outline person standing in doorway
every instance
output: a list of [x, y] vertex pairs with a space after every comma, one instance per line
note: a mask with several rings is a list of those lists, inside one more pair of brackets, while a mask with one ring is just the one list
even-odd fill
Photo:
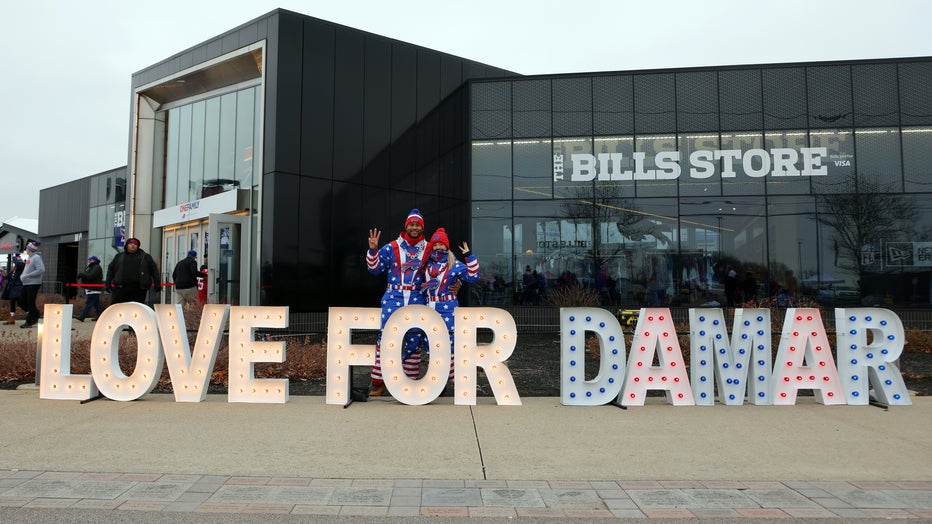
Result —
[[181, 304], [183, 309], [188, 307], [197, 305], [197, 287], [200, 274], [197, 263], [197, 252], [194, 250], [189, 250], [185, 258], [179, 261], [176, 265], [172, 274], [176, 295], [176, 303]]
[[[421, 265], [427, 242], [423, 236], [424, 220], [418, 209], [412, 209], [404, 223], [404, 229], [397, 239], [379, 248], [379, 240], [381, 233], [378, 229], [370, 229], [368, 240], [368, 250], [366, 258], [367, 268], [375, 276], [387, 271], [388, 277], [388, 284], [381, 300], [381, 312], [380, 331], [376, 343], [376, 359], [371, 371], [370, 396], [382, 396], [386, 390], [381, 370], [381, 332], [392, 313], [398, 308], [412, 304], [425, 304], [425, 296], [419, 291], [422, 278]], [[420, 348], [424, 334], [419, 330], [411, 330], [404, 337], [402, 356], [405, 375], [412, 379], [418, 379], [421, 357]]]
[[131, 238], [127, 240], [123, 252], [116, 255], [109, 265], [106, 278], [105, 289], [112, 293], [111, 304], [130, 302], [147, 303], [147, 296], [150, 289], [154, 288], [156, 293], [160, 292], [161, 283], [157, 265], [151, 256], [141, 249], [139, 239]]
[[76, 277], [79, 283], [87, 285], [84, 289], [86, 297], [86, 304], [81, 314], [76, 319], [82, 323], [93, 308], [96, 312], [96, 316], [91, 320], [95, 320], [103, 311], [100, 301], [100, 296], [102, 292], [103, 275], [103, 271], [100, 265], [100, 259], [96, 256], [90, 256], [87, 260], [87, 267]]
[[27, 320], [19, 327], [24, 328], [30, 328], [35, 326], [38, 322], [40, 314], [37, 304], [37, 298], [41, 287], [43, 276], [45, 272], [45, 266], [40, 253], [38, 243], [34, 241], [27, 244], [26, 249], [28, 256], [21, 278], [23, 286], [22, 296], [24, 309], [27, 311]]

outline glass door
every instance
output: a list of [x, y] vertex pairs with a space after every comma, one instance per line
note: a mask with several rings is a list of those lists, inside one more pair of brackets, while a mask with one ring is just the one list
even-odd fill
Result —
[[208, 293], [210, 302], [215, 303], [235, 305], [248, 304], [249, 277], [248, 264], [248, 246], [247, 223], [248, 217], [222, 214], [211, 214], [209, 218], [208, 239], [210, 246], [210, 254], [208, 258]]
[[[162, 283], [172, 282], [172, 271], [179, 259], [177, 244], [178, 243], [179, 231], [184, 231], [177, 229], [163, 231], [163, 258], [161, 262]], [[173, 288], [163, 288], [163, 292], [160, 295], [160, 299], [165, 302], [170, 303], [174, 303]]]

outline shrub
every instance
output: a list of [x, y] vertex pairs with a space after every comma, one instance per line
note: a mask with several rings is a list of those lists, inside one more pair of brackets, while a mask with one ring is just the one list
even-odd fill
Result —
[[591, 288], [585, 287], [578, 284], [574, 284], [568, 286], [555, 288], [548, 293], [547, 298], [547, 302], [554, 307], [591, 307], [599, 305], [599, 296], [598, 292]]

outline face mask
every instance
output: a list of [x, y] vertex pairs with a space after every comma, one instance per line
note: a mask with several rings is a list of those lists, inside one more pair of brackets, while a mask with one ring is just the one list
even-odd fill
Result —
[[437, 262], [441, 262], [446, 260], [448, 255], [448, 250], [433, 250], [430, 256], [431, 260]]

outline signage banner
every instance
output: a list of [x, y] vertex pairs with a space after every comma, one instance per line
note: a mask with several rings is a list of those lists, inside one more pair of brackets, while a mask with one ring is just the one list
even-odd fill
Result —
[[[569, 155], [553, 154], [553, 181], [586, 182], [590, 181], [673, 180], [683, 177], [695, 179], [707, 179], [718, 173], [723, 178], [737, 178], [736, 169], [740, 164], [746, 177], [757, 178], [768, 176], [778, 177], [827, 176], [827, 167], [822, 161], [828, 154], [826, 147], [806, 147], [797, 149], [775, 147], [769, 151], [763, 149], [695, 150], [684, 159], [680, 151], [663, 151], [650, 156], [644, 152], [634, 152], [629, 158], [623, 153], [602, 153], [596, 154], [576, 153]], [[628, 170], [625, 165], [631, 166]]]

